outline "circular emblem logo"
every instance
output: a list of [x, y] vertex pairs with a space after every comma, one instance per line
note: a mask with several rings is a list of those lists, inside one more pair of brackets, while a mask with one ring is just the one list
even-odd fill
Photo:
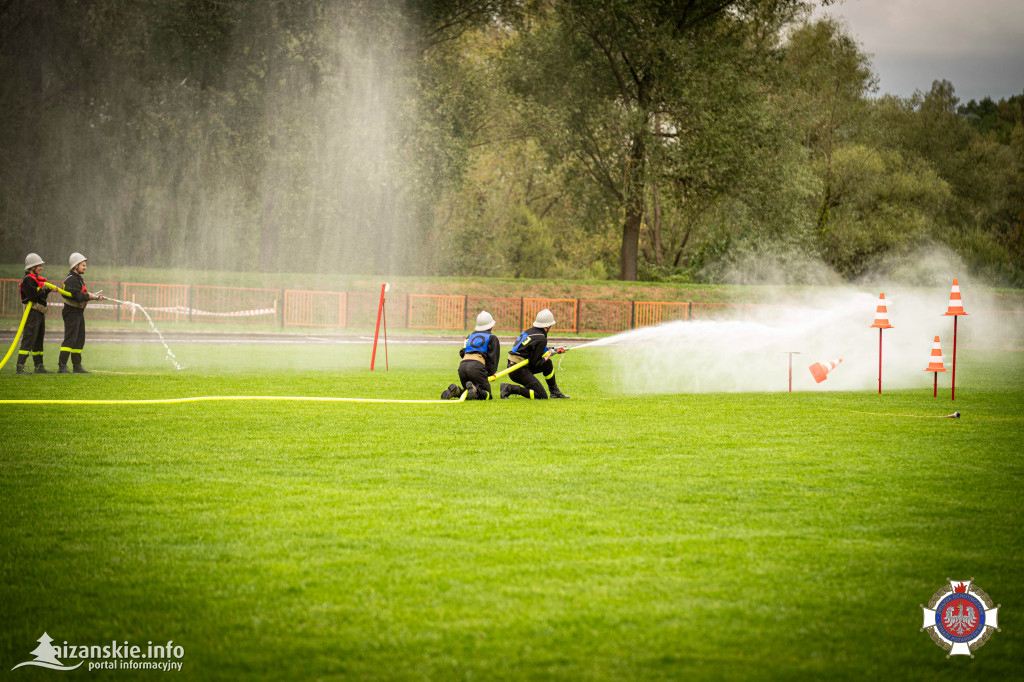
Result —
[[971, 594], [954, 592], [941, 600], [935, 611], [935, 624], [940, 634], [952, 642], [969, 642], [978, 636], [984, 629], [986, 612], [980, 601]]

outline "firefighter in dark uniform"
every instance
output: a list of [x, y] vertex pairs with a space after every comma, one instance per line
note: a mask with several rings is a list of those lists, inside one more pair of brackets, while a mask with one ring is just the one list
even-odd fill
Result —
[[87, 268], [87, 260], [81, 253], [72, 253], [69, 259], [70, 271], [64, 282], [64, 288], [71, 296], [64, 296], [64, 305], [62, 313], [65, 332], [58, 363], [58, 373], [71, 373], [66, 366], [70, 355], [74, 373], [91, 373], [82, 366], [82, 352], [85, 341], [84, 311], [90, 300], [102, 300], [104, 296], [88, 292], [82, 277]]
[[453, 383], [441, 394], [441, 399], [459, 398], [464, 388], [467, 392], [467, 400], [487, 400], [492, 398], [489, 377], [496, 373], [500, 357], [500, 341], [491, 331], [495, 325], [495, 321], [490, 313], [483, 311], [477, 317], [474, 332], [469, 335], [459, 353], [463, 359], [458, 368], [458, 372], [462, 387]]
[[52, 289], [46, 286], [48, 280], [40, 275], [44, 261], [35, 253], [29, 253], [25, 260], [25, 276], [20, 285], [21, 303], [32, 306], [25, 323], [16, 369], [16, 374], [28, 374], [25, 365], [29, 355], [32, 355], [35, 367], [34, 373], [47, 374], [52, 373], [43, 366], [43, 359], [45, 324], [45, 318], [47, 307], [47, 297]]
[[553, 353], [565, 353], [565, 348], [561, 347], [552, 349], [547, 347], [547, 333], [555, 323], [553, 315], [547, 308], [539, 312], [532, 326], [520, 334], [509, 353], [508, 360], [509, 368], [527, 359], [528, 364], [510, 373], [508, 378], [521, 385], [500, 384], [500, 397], [504, 399], [512, 395], [518, 395], [532, 399], [547, 399], [548, 395], [534, 374], [544, 374], [551, 398], [570, 398], [557, 387], [554, 365], [549, 358]]

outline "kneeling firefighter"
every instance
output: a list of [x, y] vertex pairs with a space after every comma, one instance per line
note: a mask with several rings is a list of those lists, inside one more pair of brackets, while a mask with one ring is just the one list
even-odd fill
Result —
[[82, 352], [85, 341], [85, 332], [84, 311], [90, 300], [102, 300], [104, 296], [88, 292], [82, 277], [87, 268], [87, 260], [82, 254], [75, 252], [69, 258], [70, 271], [64, 282], [64, 288], [70, 296], [64, 296], [64, 305], [62, 313], [65, 331], [58, 362], [58, 373], [71, 373], [66, 366], [70, 355], [74, 373], [91, 373], [82, 366]]
[[441, 399], [459, 398], [465, 388], [468, 400], [486, 400], [492, 398], [489, 377], [496, 373], [500, 355], [500, 341], [491, 331], [495, 325], [495, 321], [490, 313], [483, 311], [477, 317], [474, 332], [469, 335], [459, 353], [463, 359], [458, 368], [458, 374], [463, 388], [453, 383], [441, 395]]
[[29, 253], [25, 260], [25, 276], [20, 285], [20, 292], [22, 303], [31, 307], [25, 322], [16, 368], [16, 374], [29, 374], [24, 365], [31, 353], [35, 367], [34, 372], [40, 374], [48, 374], [52, 373], [43, 366], [43, 358], [45, 327], [45, 317], [47, 309], [47, 297], [52, 287], [41, 274], [42, 266], [44, 262], [37, 253]]
[[570, 398], [560, 390], [556, 383], [554, 366], [549, 357], [554, 353], [565, 353], [565, 347], [547, 348], [547, 335], [555, 320], [550, 310], [544, 308], [538, 314], [532, 326], [521, 333], [508, 354], [508, 367], [526, 361], [526, 365], [517, 369], [509, 374], [509, 378], [521, 385], [500, 384], [500, 397], [504, 399], [512, 395], [517, 395], [532, 399], [547, 399], [548, 395], [539, 381], [534, 375], [540, 373], [545, 377], [551, 398], [564, 399]]

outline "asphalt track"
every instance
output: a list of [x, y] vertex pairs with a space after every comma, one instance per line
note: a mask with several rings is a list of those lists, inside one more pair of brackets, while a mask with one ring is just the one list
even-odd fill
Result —
[[[359, 345], [372, 344], [374, 336], [365, 334], [318, 334], [256, 331], [162, 331], [164, 341], [170, 345], [181, 344], [215, 344], [238, 345], [256, 344], [337, 345]], [[160, 337], [150, 329], [127, 330], [117, 329], [99, 329], [87, 331], [87, 344], [132, 344], [161, 343]], [[408, 345], [457, 346], [463, 343], [466, 335], [424, 335], [404, 334], [390, 334], [387, 340], [388, 345]], [[572, 345], [593, 340], [579, 337], [557, 337], [551, 336], [548, 343], [553, 346]], [[0, 330], [0, 348], [9, 345], [14, 336], [15, 330]], [[498, 334], [503, 346], [510, 346], [516, 334]], [[48, 331], [48, 340], [59, 340], [61, 334]], [[378, 343], [384, 343], [382, 335]]]

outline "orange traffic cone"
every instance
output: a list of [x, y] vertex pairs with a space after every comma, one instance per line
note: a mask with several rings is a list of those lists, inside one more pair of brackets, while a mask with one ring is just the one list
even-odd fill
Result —
[[930, 363], [924, 371], [939, 372], [946, 372], [944, 365], [939, 336], [935, 336], [930, 358]]
[[943, 314], [946, 316], [955, 316], [968, 315], [963, 308], [961, 294], [958, 282], [958, 279], [954, 279], [952, 285], [948, 307], [947, 311]]
[[828, 363], [821, 362], [811, 365], [809, 369], [816, 383], [821, 383], [826, 379], [828, 374], [844, 360], [840, 358]]
[[937, 397], [937, 376], [938, 372], [946, 372], [943, 361], [939, 336], [935, 336], [931, 353], [930, 363], [924, 371], [930, 371], [934, 373], [934, 378], [933, 397]]
[[875, 319], [873, 323], [870, 327], [882, 329], [887, 329], [892, 327], [888, 320], [887, 313], [887, 307], [884, 293], [880, 293], [880, 295], [876, 310]]

